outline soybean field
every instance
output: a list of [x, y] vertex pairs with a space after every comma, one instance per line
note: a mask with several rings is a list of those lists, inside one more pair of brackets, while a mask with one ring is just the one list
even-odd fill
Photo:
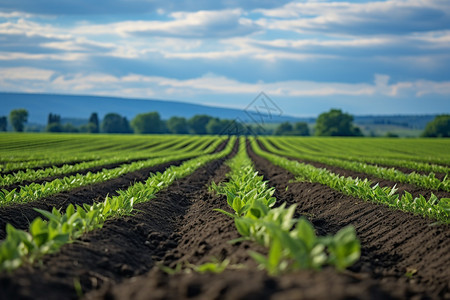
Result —
[[0, 299], [411, 299], [450, 299], [450, 139], [341, 138], [241, 136], [57, 134], [2, 133], [0, 137]]

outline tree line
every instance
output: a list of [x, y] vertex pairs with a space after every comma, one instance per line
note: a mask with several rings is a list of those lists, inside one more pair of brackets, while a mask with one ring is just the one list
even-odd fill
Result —
[[[200, 135], [209, 134], [237, 135], [248, 134], [262, 135], [305, 136], [312, 135], [307, 122], [298, 122], [294, 123], [286, 122], [279, 124], [274, 128], [270, 129], [255, 125], [244, 124], [233, 120], [222, 119], [206, 115], [196, 115], [188, 119], [183, 117], [174, 116], [166, 120], [162, 120], [158, 112], [149, 112], [136, 115], [131, 121], [117, 113], [107, 113], [101, 122], [97, 113], [92, 113], [87, 124], [76, 127], [70, 124], [62, 124], [60, 115], [49, 113], [46, 129], [47, 132], [53, 132], [112, 133], [118, 133], [127, 134], [131, 133], [144, 134], [196, 134]], [[353, 116], [338, 109], [333, 109], [319, 115], [314, 128], [314, 135], [319, 136], [363, 136], [361, 129], [353, 124]], [[450, 114], [438, 115], [433, 121], [428, 123], [422, 135], [424, 137], [450, 137]], [[28, 118], [28, 111], [23, 108], [10, 111], [9, 120], [14, 131], [23, 132]], [[3, 115], [0, 119], [0, 131], [7, 131], [8, 118]]]

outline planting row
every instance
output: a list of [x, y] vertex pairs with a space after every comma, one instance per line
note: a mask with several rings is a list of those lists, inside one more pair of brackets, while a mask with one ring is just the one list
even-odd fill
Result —
[[[100, 172], [94, 173], [89, 172], [84, 175], [78, 174], [66, 177], [41, 184], [32, 183], [26, 186], [21, 187], [19, 190], [13, 189], [10, 191], [4, 189], [0, 191], [0, 205], [7, 205], [13, 203], [22, 203], [36, 200], [40, 198], [72, 189], [78, 187], [103, 182], [140, 169], [176, 160], [181, 160], [191, 158], [199, 155], [203, 153], [208, 153], [213, 151], [221, 141], [218, 138], [217, 141], [211, 144], [203, 151], [188, 151], [184, 153], [170, 155], [170, 151], [167, 156], [150, 159], [143, 161], [139, 161], [128, 164], [124, 164], [116, 168], [110, 169], [106, 169]], [[165, 155], [165, 153], [160, 154]]]
[[[362, 143], [361, 148], [357, 149], [353, 148], [345, 148], [343, 144], [340, 144], [338, 139], [335, 143], [334, 140], [325, 142], [321, 149], [306, 151], [304, 142], [299, 139], [285, 138], [279, 138], [269, 137], [267, 140], [284, 148], [293, 148], [299, 153], [316, 156], [325, 157], [329, 157], [349, 161], [366, 163], [383, 166], [405, 168], [418, 171], [439, 173], [446, 174], [450, 174], [450, 167], [444, 165], [434, 164], [429, 161], [423, 161], [423, 158], [418, 154], [406, 157], [393, 157], [392, 152], [388, 152], [383, 156], [379, 151], [375, 152], [364, 147], [364, 142], [368, 143], [372, 149], [379, 150], [384, 145], [384, 140], [378, 140], [366, 142], [365, 140], [357, 139]], [[444, 162], [448, 160], [447, 153], [441, 149], [439, 162]], [[431, 143], [430, 148], [436, 152], [435, 141], [423, 140], [426, 142]], [[422, 140], [418, 141], [413, 140], [415, 144], [422, 142]], [[353, 141], [349, 139], [348, 143], [351, 145]], [[416, 150], [417, 145], [411, 147]], [[333, 152], [338, 150], [339, 154]], [[442, 144], [442, 140], [438, 145]], [[444, 140], [444, 148], [446, 143]], [[402, 152], [404, 148], [400, 148]], [[423, 154], [428, 156], [431, 154]]]
[[275, 143], [275, 147], [265, 139], [261, 139], [262, 142], [267, 149], [273, 153], [285, 156], [316, 162], [323, 163], [330, 166], [334, 166], [349, 170], [365, 173], [380, 178], [397, 182], [410, 184], [433, 190], [439, 190], [450, 191], [450, 179], [446, 175], [442, 181], [435, 177], [434, 172], [427, 175], [422, 175], [414, 172], [407, 174], [393, 168], [387, 168], [360, 162], [351, 161], [333, 158], [323, 157], [311, 155], [299, 154], [294, 147], [286, 145], [279, 140]]
[[419, 138], [415, 139], [365, 138], [331, 137], [310, 137], [306, 138], [300, 137], [269, 137], [270, 140], [283, 140], [296, 147], [298, 151], [307, 154], [339, 158], [354, 157], [364, 159], [369, 158], [374, 159], [383, 158], [381, 159], [402, 160], [420, 162], [428, 164], [432, 163], [437, 165], [450, 166], [450, 158], [448, 153], [449, 141], [445, 139], [433, 139]]
[[358, 178], [345, 177], [337, 175], [325, 169], [317, 168], [311, 165], [288, 159], [278, 155], [262, 150], [259, 146], [256, 139], [251, 138], [252, 147], [256, 154], [268, 159], [271, 163], [284, 168], [296, 175], [298, 180], [307, 180], [313, 182], [317, 182], [326, 185], [347, 195], [381, 204], [433, 218], [445, 223], [450, 223], [450, 198], [446, 198], [438, 199], [434, 194], [428, 200], [421, 196], [414, 198], [410, 193], [406, 192], [401, 195], [397, 194], [395, 188], [387, 187], [383, 188], [377, 185], [373, 186], [373, 183], [366, 179], [363, 180]]
[[265, 269], [272, 275], [300, 269], [318, 269], [325, 264], [330, 264], [341, 270], [351, 265], [360, 258], [360, 245], [353, 227], [349, 226], [340, 230], [335, 236], [317, 237], [313, 226], [303, 217], [298, 219], [293, 217], [297, 205], [288, 206], [284, 203], [275, 207], [276, 199], [272, 196], [276, 189], [268, 187], [266, 182], [258, 174], [254, 169], [251, 161], [247, 154], [245, 139], [241, 138], [239, 153], [229, 162], [231, 171], [228, 175], [229, 181], [219, 185], [213, 184], [212, 189], [227, 197], [227, 204], [233, 209], [234, 214], [219, 209], [217, 210], [233, 218], [236, 228], [242, 237], [236, 241], [251, 240], [269, 249], [268, 256], [253, 251], [249, 254]]
[[[319, 139], [311, 138], [277, 137], [267, 137], [266, 139], [276, 145], [295, 149], [296, 153], [309, 156], [334, 158], [343, 160], [373, 164], [383, 166], [407, 168], [413, 170], [446, 174], [450, 173], [450, 158], [446, 150], [450, 145], [449, 141], [443, 140], [418, 139], [406, 140], [354, 138], [325, 138]], [[425, 145], [426, 150], [420, 149]]]
[[151, 200], [156, 193], [170, 185], [177, 179], [182, 178], [190, 174], [200, 167], [211, 161], [224, 157], [230, 153], [236, 139], [231, 137], [225, 149], [217, 153], [204, 155], [187, 161], [177, 167], [173, 166], [168, 168], [164, 173], [151, 174], [148, 180], [144, 183], [137, 183], [123, 191], [119, 191], [119, 195], [114, 197], [108, 197], [102, 202], [95, 203], [91, 205], [78, 206], [69, 205], [64, 213], [54, 208], [51, 212], [39, 210], [49, 221], [45, 221], [40, 218], [33, 220], [28, 231], [19, 230], [7, 224], [7, 237], [0, 245], [0, 269], [12, 270], [25, 263], [31, 263], [45, 254], [57, 251], [63, 245], [79, 237], [84, 233], [101, 227], [106, 220], [113, 217], [120, 217], [132, 213], [135, 204]]
[[[22, 143], [15, 144], [14, 141], [18, 138], [17, 135], [0, 134], [0, 153], [1, 157], [0, 172], [5, 173], [17, 170], [23, 170], [29, 168], [36, 168], [44, 166], [50, 166], [68, 164], [75, 162], [102, 159], [116, 156], [119, 153], [125, 152], [129, 155], [142, 155], [143, 158], [151, 150], [163, 150], [166, 148], [180, 148], [190, 143], [198, 142], [200, 140], [210, 140], [215, 137], [178, 136], [174, 137], [166, 136], [125, 136], [115, 135], [111, 136], [97, 135], [93, 136], [87, 135], [37, 135], [41, 139], [43, 144], [35, 144], [36, 135], [24, 135]], [[30, 139], [27, 145], [27, 138]]]
[[123, 163], [135, 160], [142, 160], [162, 156], [173, 155], [179, 153], [194, 152], [199, 154], [203, 150], [209, 152], [210, 149], [203, 149], [208, 145], [215, 147], [220, 143], [219, 139], [210, 139], [200, 139], [194, 142], [186, 144], [182, 142], [182, 146], [178, 145], [172, 145], [172, 147], [166, 147], [165, 143], [151, 148], [151, 152], [145, 153], [130, 154], [126, 153], [120, 153], [116, 156], [92, 161], [78, 163], [73, 165], [65, 164], [60, 167], [53, 166], [55, 167], [33, 170], [35, 169], [29, 169], [25, 171], [20, 171], [9, 174], [0, 175], [0, 186], [5, 186], [26, 181], [32, 181], [37, 179], [77, 172], [91, 168], [112, 164]]
[[[361, 243], [361, 259], [343, 273], [350, 275], [351, 283], [367, 285], [364, 290], [370, 290], [370, 297], [365, 297], [362, 291], [343, 297], [338, 296], [341, 290], [348, 292], [356, 287], [336, 281], [331, 273], [326, 275], [330, 280], [321, 281], [320, 276], [309, 274], [314, 279], [310, 281], [304, 278], [295, 294], [286, 292], [287, 299], [291, 295], [300, 299], [305, 295], [314, 295], [306, 298], [318, 298], [319, 290], [326, 290], [320, 298], [359, 299], [408, 299], [412, 298], [429, 299], [445, 299], [448, 292], [448, 284], [450, 277], [450, 271], [447, 267], [450, 261], [450, 244], [444, 242], [450, 239], [450, 227], [444, 224], [438, 225], [435, 220], [412, 214], [384, 205], [376, 205], [370, 201], [365, 201], [338, 191], [328, 186], [315, 182], [295, 180], [295, 174], [281, 167], [271, 163], [267, 159], [256, 155], [250, 148], [249, 153], [255, 164], [255, 168], [269, 180], [270, 185], [277, 189], [276, 197], [290, 204], [297, 204], [300, 212], [305, 214], [315, 227], [319, 234], [334, 232], [349, 224], [354, 226]], [[291, 283], [306, 272], [299, 272], [282, 286], [292, 292]], [[378, 282], [384, 292], [388, 292], [388, 295], [376, 292], [374, 281]], [[284, 282], [277, 279], [278, 286]], [[307, 293], [312, 290], [317, 293]]]

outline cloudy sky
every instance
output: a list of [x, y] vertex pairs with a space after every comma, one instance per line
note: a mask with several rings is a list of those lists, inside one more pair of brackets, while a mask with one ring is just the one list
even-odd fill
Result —
[[152, 0], [0, 0], [0, 91], [98, 95], [139, 98], [166, 99], [229, 107], [245, 107], [263, 90], [287, 115], [312, 116], [331, 108], [339, 108], [354, 114], [450, 113], [450, 0], [351, 0], [343, 1], [303, 0], [299, 1], [245, 0], [186, 0], [182, 1]]

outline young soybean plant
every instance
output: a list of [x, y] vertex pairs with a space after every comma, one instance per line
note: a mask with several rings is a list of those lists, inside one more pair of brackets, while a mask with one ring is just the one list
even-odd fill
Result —
[[102, 227], [106, 220], [113, 217], [118, 217], [132, 213], [134, 204], [148, 201], [154, 198], [156, 193], [172, 184], [175, 180], [187, 176], [205, 164], [214, 160], [230, 154], [236, 138], [231, 138], [225, 149], [220, 152], [205, 155], [190, 159], [179, 166], [171, 166], [163, 173], [151, 174], [145, 183], [136, 183], [126, 190], [118, 191], [119, 195], [112, 197], [107, 196], [103, 202], [98, 202], [91, 205], [86, 204], [82, 206], [70, 204], [64, 213], [55, 208], [51, 212], [35, 209], [49, 220], [45, 221], [39, 217], [32, 221], [28, 231], [16, 229], [10, 224], [6, 225], [7, 236], [0, 244], [0, 271], [11, 271], [26, 263], [32, 263], [46, 254], [55, 252], [63, 245], [79, 237], [84, 233]]
[[253, 251], [249, 253], [260, 265], [260, 267], [267, 270], [269, 274], [274, 275], [300, 269], [319, 269], [326, 264], [335, 266], [338, 270], [342, 270], [356, 262], [360, 256], [360, 243], [352, 226], [345, 227], [334, 236], [320, 237], [316, 236], [313, 226], [304, 217], [297, 219], [293, 217], [297, 206], [293, 205], [287, 208], [285, 203], [273, 209], [276, 200], [273, 196], [274, 188], [269, 188], [260, 175], [254, 170], [245, 148], [245, 141], [241, 138], [239, 154], [228, 163], [231, 169], [228, 182], [218, 185], [213, 183], [212, 188], [219, 194], [226, 195], [229, 206], [234, 210], [234, 214], [219, 209], [215, 209], [233, 218], [238, 231], [243, 237], [237, 240], [250, 240], [255, 241], [269, 249], [267, 256]]

